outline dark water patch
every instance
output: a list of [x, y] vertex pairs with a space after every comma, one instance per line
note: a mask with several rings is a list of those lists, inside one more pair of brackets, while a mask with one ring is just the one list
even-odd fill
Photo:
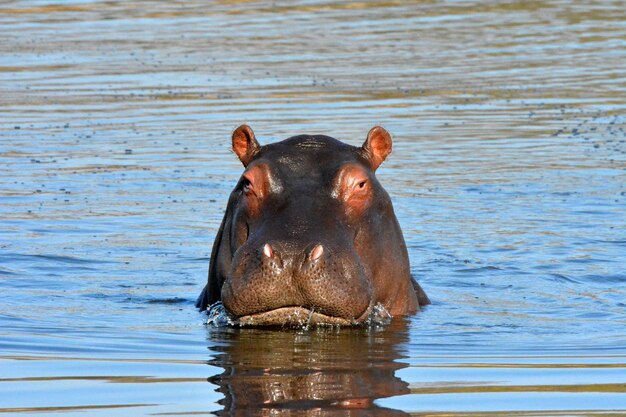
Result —
[[566, 262], [574, 264], [580, 263], [578, 264], [584, 264], [601, 265], [607, 263], [613, 263], [617, 261], [614, 259], [610, 259], [597, 257], [585, 256], [586, 257], [576, 258], [570, 258], [565, 260], [565, 263]]
[[29, 269], [44, 272], [48, 276], [56, 276], [60, 277], [64, 275], [64, 272], [85, 273], [99, 271], [99, 270], [93, 267], [81, 266], [59, 266], [42, 265], [38, 266], [33, 266]]
[[0, 263], [6, 263], [11, 264], [17, 261], [28, 262], [26, 261], [35, 262], [43, 262], [47, 263], [50, 262], [54, 264], [91, 264], [110, 263], [114, 263], [114, 261], [98, 259], [100, 260], [91, 259], [87, 259], [69, 256], [57, 255], [35, 255], [15, 253], [6, 253], [4, 254], [0, 254]]
[[148, 300], [147, 303], [150, 304], [187, 304], [191, 305], [195, 303], [195, 299], [189, 299], [174, 297], [171, 298], [153, 299]]
[[580, 284], [581, 282], [571, 277], [561, 274], [555, 273], [548, 275], [548, 280], [559, 282], [562, 282], [576, 284]]
[[0, 314], [0, 322], [5, 323], [23, 323], [27, 321], [25, 318], [16, 315], [10, 314]]
[[51, 227], [49, 228], [36, 228], [30, 229], [30, 232], [42, 234], [60, 234], [64, 235], [73, 234], [96, 234], [100, 235], [108, 233], [106, 230], [100, 229], [79, 228], [57, 227]]
[[[84, 296], [82, 297], [97, 299], [110, 299], [111, 294], [103, 293], [87, 293], [82, 295]], [[133, 288], [131, 287], [125, 287], [128, 288]]]
[[205, 265], [210, 261], [210, 257], [204, 257], [190, 258], [179, 256], [177, 256], [173, 259], [171, 259], [166, 262], [169, 264], [182, 264], [187, 265], [195, 263], [203, 265]]
[[0, 268], [0, 276], [5, 277], [11, 276], [15, 276], [20, 275], [12, 270], [4, 268]]
[[0, 286], [5, 289], [28, 290], [32, 291], [43, 290], [49, 291], [62, 290], [70, 288], [71, 284], [67, 283], [62, 279], [63, 275], [52, 273], [38, 274], [34, 277], [31, 273], [26, 272], [22, 273], [17, 273], [16, 275], [0, 281]]
[[626, 282], [626, 274], [610, 274], [608, 275], [586, 275], [582, 277], [585, 281], [590, 283], [605, 284], [617, 284]]
[[204, 262], [206, 263], [210, 261], [210, 257], [197, 257], [199, 258], [194, 258], [188, 259], [186, 260], [193, 262]]
[[489, 266], [485, 266], [473, 268], [468, 268], [460, 269], [456, 270], [456, 272], [463, 273], [487, 273], [493, 271], [500, 271], [503, 269], [495, 266], [487, 265]]

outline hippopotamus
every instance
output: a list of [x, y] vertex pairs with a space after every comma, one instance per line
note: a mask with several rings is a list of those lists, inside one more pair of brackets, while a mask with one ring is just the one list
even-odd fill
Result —
[[389, 196], [374, 174], [392, 150], [392, 136], [381, 126], [372, 127], [361, 147], [352, 146], [326, 135], [297, 135], [279, 142], [261, 146], [249, 125], [242, 125], [232, 133], [232, 149], [245, 168], [229, 198], [224, 217], [214, 242], [211, 255], [207, 283], [196, 304], [202, 310], [219, 301], [236, 324], [257, 326], [317, 324], [348, 326], [366, 323], [374, 310], [382, 308], [392, 317], [413, 314], [429, 302], [427, 295], [411, 275], [406, 244]]

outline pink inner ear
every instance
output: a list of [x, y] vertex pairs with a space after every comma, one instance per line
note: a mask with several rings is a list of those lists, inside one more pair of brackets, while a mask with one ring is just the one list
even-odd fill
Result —
[[259, 146], [256, 140], [254, 133], [250, 127], [246, 125], [242, 125], [233, 132], [232, 139], [232, 149], [237, 155], [244, 166], [247, 166], [259, 150]]
[[233, 140], [233, 149], [236, 154], [240, 157], [245, 156], [247, 148], [247, 143], [246, 139], [241, 137], [238, 137]]
[[366, 142], [363, 147], [370, 159], [372, 169], [376, 170], [391, 152], [392, 148], [392, 140], [390, 134], [385, 129], [380, 126], [376, 126], [369, 131]]

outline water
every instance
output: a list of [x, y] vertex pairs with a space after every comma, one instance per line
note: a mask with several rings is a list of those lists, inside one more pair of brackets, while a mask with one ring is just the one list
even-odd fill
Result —
[[[343, 416], [470, 415], [626, 415], [626, 22], [623, 2], [288, 2], [4, 1], [0, 8], [0, 412], [11, 415], [80, 413], [86, 415], [339, 415]], [[418, 315], [371, 329], [263, 330], [207, 327], [192, 305], [205, 282], [210, 250], [229, 193], [242, 168], [229, 149], [230, 131], [243, 122], [250, 123], [262, 144], [304, 132], [329, 134], [357, 146], [374, 124], [381, 123], [395, 136], [394, 151], [377, 174], [390, 193], [409, 248], [413, 272], [434, 303]]]

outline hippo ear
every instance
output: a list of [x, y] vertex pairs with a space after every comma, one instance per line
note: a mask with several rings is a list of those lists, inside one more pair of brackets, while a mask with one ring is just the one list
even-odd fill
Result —
[[237, 155], [244, 166], [247, 166], [260, 150], [260, 146], [255, 137], [254, 133], [250, 127], [244, 124], [238, 127], [232, 134], [232, 149]]
[[392, 139], [390, 134], [381, 126], [374, 126], [369, 132], [366, 140], [362, 148], [364, 155], [369, 161], [373, 170], [377, 169], [391, 152], [392, 148]]

